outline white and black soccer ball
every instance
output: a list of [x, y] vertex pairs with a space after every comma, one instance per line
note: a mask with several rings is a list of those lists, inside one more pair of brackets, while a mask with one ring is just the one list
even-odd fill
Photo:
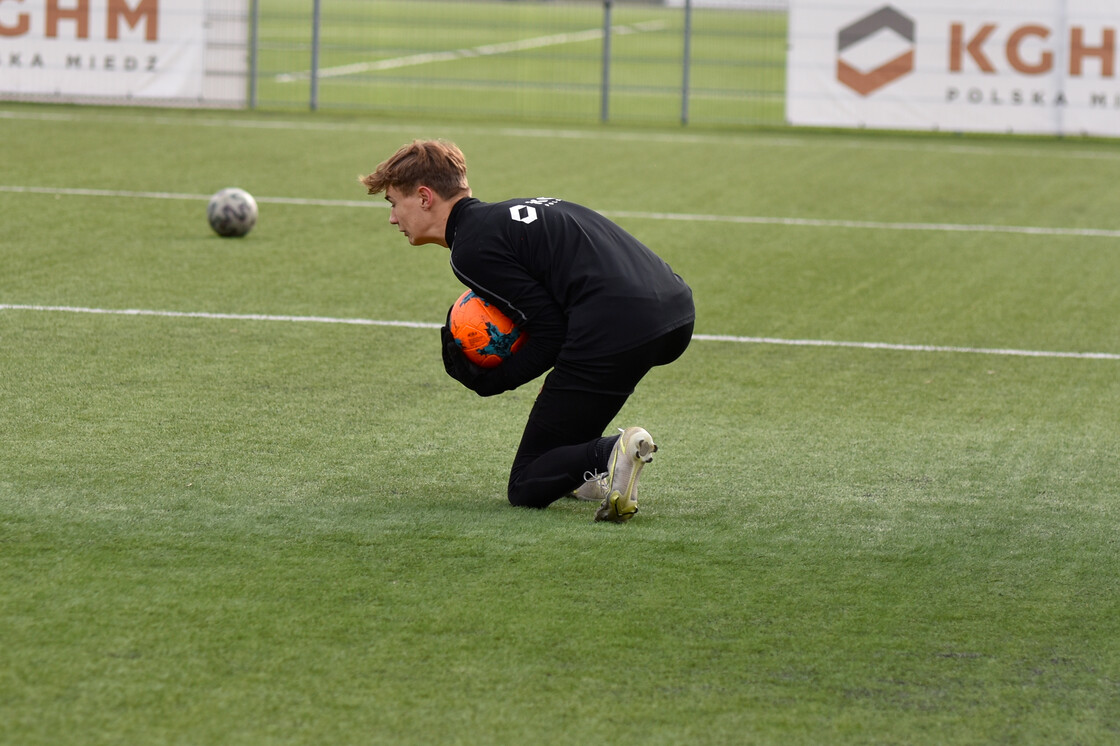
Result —
[[213, 230], [222, 237], [240, 237], [249, 233], [256, 223], [258, 215], [257, 203], [251, 194], [240, 188], [231, 187], [220, 190], [210, 198], [207, 211], [208, 221]]

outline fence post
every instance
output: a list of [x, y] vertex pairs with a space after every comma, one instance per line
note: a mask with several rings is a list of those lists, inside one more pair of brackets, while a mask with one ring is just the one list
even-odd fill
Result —
[[604, 0], [602, 79], [601, 90], [601, 112], [600, 117], [602, 122], [607, 122], [609, 118], [609, 101], [612, 24], [612, 10], [613, 0]]
[[684, 22], [683, 69], [681, 115], [681, 125], [687, 125], [689, 120], [690, 74], [691, 60], [692, 0], [684, 0]]
[[321, 0], [313, 0], [312, 38], [310, 80], [310, 108], [313, 112], [318, 109], [318, 91], [320, 39]]
[[258, 69], [260, 0], [251, 0], [249, 66], [249, 107], [256, 110], [258, 102]]

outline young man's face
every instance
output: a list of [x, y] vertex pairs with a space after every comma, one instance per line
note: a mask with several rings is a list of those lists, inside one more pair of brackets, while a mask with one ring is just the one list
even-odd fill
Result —
[[385, 198], [391, 205], [389, 222], [397, 227], [406, 237], [413, 246], [430, 243], [441, 243], [444, 239], [443, 226], [437, 224], [436, 216], [432, 211], [432, 192], [426, 187], [421, 187], [408, 196], [393, 185], [385, 190]]

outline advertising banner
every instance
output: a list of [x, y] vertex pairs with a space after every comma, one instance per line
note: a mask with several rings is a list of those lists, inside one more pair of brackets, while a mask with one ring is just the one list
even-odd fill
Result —
[[202, 97], [206, 54], [206, 21], [205, 0], [0, 0], [0, 96], [53, 98], [60, 100], [94, 100], [102, 98], [141, 103], [148, 101], [196, 101]]
[[1115, 0], [971, 0], [965, 3], [924, 0], [793, 0], [790, 10], [786, 113], [789, 123], [801, 125], [995, 132], [1088, 134], [1120, 137], [1120, 88], [1117, 29], [1120, 25], [1120, 4]]

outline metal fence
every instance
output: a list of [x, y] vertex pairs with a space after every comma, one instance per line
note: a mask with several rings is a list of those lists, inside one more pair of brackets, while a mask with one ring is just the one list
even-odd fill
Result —
[[787, 0], [470, 0], [254, 0], [251, 8], [249, 102], [255, 108], [355, 109], [410, 114], [497, 117], [517, 119], [744, 125], [783, 123]]

